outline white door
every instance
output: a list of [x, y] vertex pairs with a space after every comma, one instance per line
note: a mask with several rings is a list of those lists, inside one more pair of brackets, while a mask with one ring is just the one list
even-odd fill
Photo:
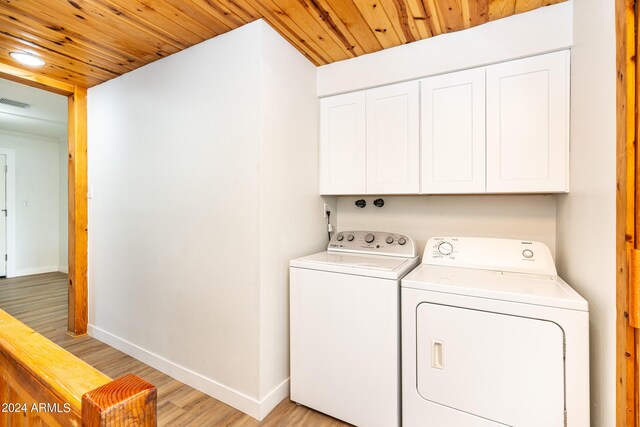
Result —
[[6, 155], [0, 155], [0, 277], [6, 277], [7, 271], [7, 214], [6, 191], [7, 162]]
[[367, 90], [366, 95], [367, 158], [366, 167], [366, 194], [396, 194], [419, 193], [419, 81], [413, 81]]
[[518, 427], [560, 427], [564, 425], [565, 396], [564, 345], [564, 332], [557, 324], [549, 321], [429, 303], [421, 303], [416, 310], [417, 367], [417, 391], [423, 399], [436, 404], [492, 421]]
[[365, 194], [365, 143], [365, 91], [352, 93], [320, 99], [320, 194]]
[[442, 193], [481, 193], [485, 191], [485, 68], [475, 69], [428, 78], [421, 81], [421, 166], [422, 170], [421, 193], [427, 194]]
[[569, 51], [563, 51], [490, 66], [486, 68], [487, 90], [487, 192], [568, 192], [569, 112]]

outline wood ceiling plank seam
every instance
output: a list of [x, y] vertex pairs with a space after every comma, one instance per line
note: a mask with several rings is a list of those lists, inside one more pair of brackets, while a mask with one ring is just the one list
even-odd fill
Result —
[[380, 0], [383, 7], [396, 31], [397, 34], [401, 35], [402, 44], [415, 41], [420, 39], [419, 33], [416, 27], [413, 19], [409, 19], [409, 10], [405, 0]]
[[[178, 26], [202, 39], [201, 41], [207, 40], [221, 33], [209, 27], [203, 23], [193, 18], [183, 10], [175, 6], [172, 1], [162, 0], [139, 0], [140, 3], [144, 5], [149, 9], [173, 22]], [[181, 1], [183, 8], [190, 3], [185, 1]], [[217, 24], [216, 22], [211, 22], [211, 26]]]
[[[93, 76], [91, 77], [98, 80], [105, 81], [117, 77], [117, 74], [109, 74], [90, 67], [84, 67], [66, 63], [55, 58], [49, 58], [45, 66], [64, 74], [66, 76], [74, 81], [80, 81], [86, 78], [86, 76]], [[15, 48], [11, 45], [7, 45], [0, 41], [0, 55], [7, 55]]]
[[491, 21], [503, 18], [507, 16], [513, 15], [515, 11], [515, 0], [489, 0], [489, 20]]
[[150, 27], [161, 29], [173, 35], [174, 38], [181, 41], [188, 47], [201, 42], [205, 40], [205, 38], [185, 28], [176, 21], [170, 10], [166, 10], [168, 5], [166, 2], [161, 4], [164, 7], [158, 7], [160, 3], [152, 1], [138, 0], [112, 0], [109, 2], [130, 13], [130, 18], [148, 23]]
[[309, 4], [314, 10], [318, 17], [324, 21], [331, 34], [346, 48], [349, 53], [355, 57], [365, 54], [366, 52], [362, 46], [361, 47], [354, 35], [350, 31], [346, 24], [340, 18], [337, 14], [325, 0], [308, 0]]
[[436, 0], [436, 6], [441, 20], [441, 24], [444, 32], [452, 32], [464, 29], [464, 21], [459, 0]]
[[401, 40], [394, 28], [383, 8], [379, 5], [378, 0], [352, 0], [361, 13], [363, 17], [368, 24], [374, 31], [374, 33], [384, 48], [394, 47], [401, 44]]
[[[234, 0], [220, 0], [217, 2], [223, 4], [231, 11], [242, 20], [247, 23], [252, 22], [260, 18], [262, 16], [254, 9], [248, 5], [241, 5], [238, 1]], [[211, 1], [213, 0], [206, 0]]]
[[469, 0], [469, 18], [471, 27], [486, 23], [489, 19], [489, 0], [479, 0], [473, 1]]
[[300, 29], [312, 40], [328, 55], [331, 61], [339, 61], [352, 57], [341, 43], [336, 41], [328, 32], [323, 23], [304, 1], [294, 0], [271, 0], [284, 14], [297, 24]]
[[515, 0], [514, 13], [515, 14], [526, 12], [543, 6], [543, 0]]
[[[96, 47], [106, 43], [109, 48], [114, 49], [118, 52], [126, 52], [135, 62], [142, 59], [149, 57], [149, 60], [156, 59], [153, 55], [149, 55], [149, 46], [145, 48], [139, 45], [146, 46], [141, 41], [123, 33], [113, 34], [119, 31], [117, 28], [110, 28], [99, 21], [94, 20], [92, 25], [85, 23], [86, 18], [81, 19], [74, 15], [75, 21], [69, 23], [67, 11], [58, 11], [48, 8], [43, 4], [37, 7], [35, 12], [30, 4], [30, 0], [20, 0], [20, 7], [34, 14], [33, 16], [41, 18], [46, 16], [52, 21], [45, 25], [51, 29], [60, 33], [60, 34], [73, 35], [77, 38], [81, 37], [86, 40], [91, 42]], [[53, 5], [57, 2], [51, 1], [46, 5]]]
[[178, 38], [168, 31], [160, 27], [154, 25], [150, 25], [147, 21], [141, 20], [129, 11], [126, 11], [114, 3], [107, 0], [77, 0], [90, 5], [95, 9], [96, 19], [102, 19], [107, 21], [113, 28], [117, 28], [130, 36], [142, 37], [147, 45], [152, 46], [156, 52], [164, 52], [164, 57], [177, 52], [189, 46], [189, 44]]
[[382, 45], [379, 41], [372, 28], [370, 27], [360, 11], [352, 1], [348, 0], [320, 0], [328, 5], [337, 17], [345, 26], [353, 36], [356, 41], [363, 49], [367, 53], [375, 52], [383, 49]]
[[407, 0], [407, 4], [409, 9], [409, 13], [411, 14], [411, 18], [414, 22], [419, 34], [419, 38], [422, 39], [428, 38], [432, 36], [431, 31], [427, 22], [427, 13], [421, 0]]
[[179, 0], [163, 0], [165, 1], [181, 13], [187, 16], [192, 20], [199, 22], [203, 26], [212, 34], [219, 35], [228, 31], [236, 27], [231, 27], [205, 10], [200, 6], [199, 6], [197, 1], [189, 0], [191, 1]]
[[308, 36], [303, 31], [297, 32], [293, 30], [298, 26], [294, 23], [292, 23], [290, 18], [272, 4], [271, 7], [267, 7], [268, 1], [262, 0], [236, 0], [244, 2], [251, 2], [251, 4], [273, 28], [291, 42], [295, 46], [316, 65], [320, 65], [329, 63], [329, 56], [318, 47], [313, 40], [309, 40]]
[[440, 23], [441, 21], [438, 10], [433, 0], [421, 0], [426, 11], [427, 15], [427, 22], [431, 31], [433, 36], [437, 35], [442, 34], [443, 31]]
[[[101, 41], [97, 41], [95, 37], [88, 37], [83, 34], [65, 28], [53, 23], [56, 19], [45, 12], [44, 6], [37, 15], [32, 14], [26, 15], [27, 12], [18, 9], [14, 10], [10, 10], [6, 16], [13, 21], [19, 19], [25, 24], [30, 24], [35, 28], [43, 28], [56, 34], [66, 40], [73, 40], [77, 43], [79, 42], [89, 48], [103, 52], [107, 55], [119, 60], [124, 59], [127, 63], [135, 62], [137, 58], [121, 51], [108, 44]], [[7, 7], [11, 8], [13, 6], [6, 6], [4, 11], [0, 11], [4, 15]]]
[[[247, 23], [248, 22], [233, 12], [219, 0], [191, 0], [195, 7], [201, 10], [223, 26], [229, 30], [237, 28]], [[171, 0], [180, 3], [184, 3], [184, 0]]]
[[339, 47], [348, 57], [355, 57], [358, 55], [355, 53], [356, 45], [348, 39], [342, 28], [339, 27], [337, 23], [326, 9], [322, 6], [318, 0], [298, 0], [300, 4], [304, 7], [307, 13], [320, 25], [322, 29]]
[[[43, 58], [47, 58], [47, 62], [55, 63], [59, 65], [66, 63], [70, 69], [77, 71], [83, 68], [101, 75], [109, 78], [117, 77], [121, 73], [101, 67], [95, 64], [89, 64], [85, 62], [76, 60], [68, 55], [56, 52], [52, 55], [48, 54], [52, 52], [48, 49], [44, 49], [31, 43], [19, 43], [17, 38], [7, 37], [4, 32], [0, 30], [0, 45], [6, 46], [9, 49], [8, 52], [15, 51], [23, 51], [31, 53]], [[64, 58], [61, 60], [57, 58]]]
[[[134, 69], [131, 65], [125, 66], [119, 63], [106, 61], [99, 57], [91, 56], [87, 55], [87, 52], [76, 49], [74, 46], [67, 44], [54, 43], [47, 40], [42, 40], [26, 33], [15, 34], [5, 31], [0, 31], [0, 33], [5, 35], [10, 38], [28, 46], [34, 46], [46, 50], [49, 54], [62, 56], [100, 68], [106, 71], [114, 72], [119, 75], [125, 73]], [[2, 16], [0, 16], [0, 24], [2, 24]]]
[[462, 14], [463, 26], [464, 29], [470, 28], [470, 7], [469, 3], [472, 2], [476, 3], [476, 0], [460, 0], [460, 5]]

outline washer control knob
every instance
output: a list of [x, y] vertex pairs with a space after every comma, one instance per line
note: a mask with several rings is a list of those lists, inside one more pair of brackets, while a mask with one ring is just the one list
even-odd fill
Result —
[[336, 236], [336, 240], [338, 241], [342, 241], [344, 238], [345, 237], [341, 234], [339, 234]]
[[398, 244], [401, 245], [407, 244], [406, 243], [406, 239], [404, 237], [400, 237], [398, 240]]
[[529, 249], [525, 249], [522, 253], [523, 256], [528, 259], [532, 258], [534, 255], [533, 251]]
[[372, 234], [370, 233], [366, 235], [364, 239], [366, 243], [371, 243], [375, 240], [375, 236]]
[[386, 243], [388, 244], [392, 244], [394, 242], [394, 238], [392, 236], [388, 236], [386, 239]]
[[349, 234], [347, 237], [347, 240], [350, 242], [354, 240], [354, 236], [353, 234]]
[[442, 255], [450, 255], [453, 251], [453, 247], [451, 243], [445, 241], [440, 243], [437, 248], [439, 253]]

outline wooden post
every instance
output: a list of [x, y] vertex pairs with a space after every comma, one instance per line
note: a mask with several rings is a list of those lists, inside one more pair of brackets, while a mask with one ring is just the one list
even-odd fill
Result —
[[133, 374], [128, 374], [83, 395], [82, 400], [82, 425], [88, 427], [125, 426], [155, 427], [157, 420], [157, 388]]
[[88, 314], [87, 303], [87, 258], [88, 242], [87, 183], [87, 92], [85, 88], [75, 87], [74, 93], [69, 97], [69, 112], [68, 116], [69, 132], [68, 137], [69, 155], [68, 159], [69, 215], [69, 271], [68, 294], [68, 330], [71, 335], [82, 335], [87, 333]]

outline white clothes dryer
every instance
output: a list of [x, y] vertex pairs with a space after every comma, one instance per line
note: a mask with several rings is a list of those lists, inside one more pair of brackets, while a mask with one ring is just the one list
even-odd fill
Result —
[[543, 427], [584, 427], [589, 425], [588, 303], [558, 276], [549, 248], [540, 242], [487, 238], [447, 237], [430, 239], [425, 248], [422, 264], [402, 280], [402, 394], [403, 426], [408, 427], [485, 427], [494, 426]]
[[400, 279], [420, 262], [413, 240], [407, 236], [394, 233], [362, 231], [346, 231], [333, 236], [326, 251], [290, 261], [290, 338], [291, 400], [352, 424], [363, 427], [392, 427], [400, 425]]

